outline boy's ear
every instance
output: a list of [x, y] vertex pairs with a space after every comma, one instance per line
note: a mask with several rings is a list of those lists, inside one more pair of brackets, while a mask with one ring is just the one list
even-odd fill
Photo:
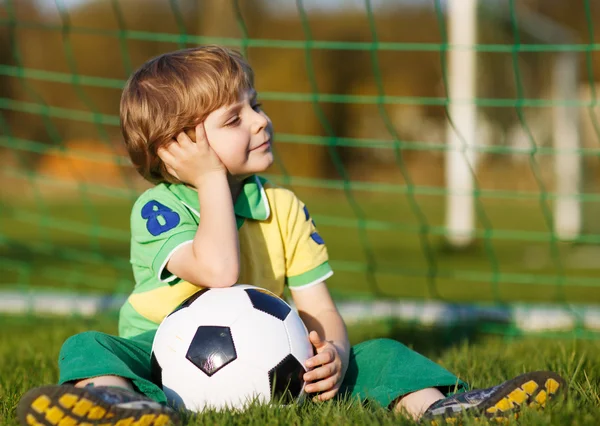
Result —
[[188, 137], [194, 142], [196, 142], [195, 128], [189, 128], [184, 130]]

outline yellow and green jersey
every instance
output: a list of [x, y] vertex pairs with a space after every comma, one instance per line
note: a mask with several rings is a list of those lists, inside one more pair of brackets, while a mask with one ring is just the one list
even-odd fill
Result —
[[[318, 233], [306, 207], [291, 191], [276, 186], [257, 176], [252, 176], [245, 180], [243, 188], [234, 205], [238, 230], [240, 249], [240, 274], [238, 283], [255, 285], [266, 289], [281, 296], [285, 285], [295, 290], [317, 284], [332, 275], [325, 244]], [[173, 253], [183, 245], [192, 243], [201, 217], [201, 209], [196, 191], [183, 185], [160, 184], [144, 192], [133, 206], [131, 217], [131, 260], [136, 286], [120, 311], [119, 334], [124, 337], [130, 337], [157, 328], [159, 323], [185, 299], [199, 290], [199, 287], [179, 279], [166, 269], [166, 264]]]

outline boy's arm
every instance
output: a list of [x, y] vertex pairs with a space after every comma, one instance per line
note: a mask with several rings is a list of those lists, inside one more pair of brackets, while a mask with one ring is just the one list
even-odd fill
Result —
[[296, 290], [291, 287], [291, 294], [295, 305], [304, 323], [309, 331], [316, 330], [321, 338], [330, 342], [336, 347], [342, 362], [342, 377], [344, 377], [348, 364], [350, 349], [350, 344], [348, 338], [345, 324], [336, 307], [324, 281], [317, 284]]
[[227, 170], [211, 147], [205, 133], [204, 126], [201, 122], [195, 129], [195, 142], [184, 132], [180, 133], [175, 140], [167, 146], [160, 148], [158, 154], [171, 174], [181, 181], [193, 186], [197, 190], [201, 209], [201, 219], [192, 243], [181, 246], [170, 256], [166, 268], [174, 275], [194, 285], [205, 287], [228, 287], [236, 283], [239, 275], [240, 259], [238, 235], [231, 191], [227, 179]]
[[201, 220], [192, 243], [181, 246], [171, 256], [166, 266], [170, 272], [183, 280], [195, 285], [205, 287], [229, 287], [237, 282], [239, 274], [239, 245], [236, 222], [232, 199], [226, 175], [215, 173], [214, 176], [207, 177], [197, 188], [200, 206], [202, 206]]
[[[285, 243], [286, 279], [295, 304], [303, 321], [310, 332], [309, 339], [317, 354], [306, 361], [306, 366], [311, 369], [303, 377], [307, 384], [304, 390], [308, 393], [319, 393], [317, 398], [322, 401], [333, 398], [339, 390], [348, 367], [350, 352], [350, 346], [345, 325], [326, 287], [325, 281], [333, 272], [330, 267], [324, 240], [319, 234], [306, 206], [293, 195], [289, 202], [289, 210], [281, 209], [283, 218], [287, 212], [287, 220], [282, 221], [284, 225], [282, 231]], [[283, 197], [291, 194], [283, 192]]]

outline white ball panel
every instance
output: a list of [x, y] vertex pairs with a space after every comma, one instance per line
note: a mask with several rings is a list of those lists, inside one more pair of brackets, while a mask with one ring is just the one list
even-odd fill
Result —
[[181, 310], [168, 317], [168, 321], [163, 321], [156, 332], [153, 343], [152, 348], [158, 361], [161, 366], [169, 362], [177, 362], [182, 356], [184, 357], [195, 334], [197, 329], [193, 326], [194, 322], [190, 322], [189, 313]]
[[165, 373], [163, 370], [163, 387], [168, 400], [178, 407], [182, 404], [186, 409], [198, 412], [206, 408], [223, 409], [241, 409], [255, 399], [262, 403], [270, 402], [270, 390], [267, 372], [253, 367], [237, 359], [210, 377], [205, 375], [189, 362], [180, 363]]
[[313, 356], [313, 349], [308, 337], [308, 332], [304, 324], [296, 311], [293, 311], [285, 318], [284, 325], [287, 331], [291, 348], [291, 352], [295, 357], [306, 369], [305, 362], [308, 359]]
[[236, 321], [231, 327], [232, 337], [235, 345], [238, 358], [243, 360], [267, 372], [274, 367], [290, 353], [290, 348], [288, 336], [283, 321], [256, 309], [252, 310]]
[[192, 321], [197, 324], [205, 325], [228, 326], [230, 325], [248, 310], [253, 308], [250, 300], [247, 295], [242, 289], [233, 288], [212, 288], [201, 296], [188, 307], [181, 310], [184, 311], [188, 309], [193, 316]]
[[237, 360], [215, 373], [210, 383], [211, 387], [205, 394], [206, 400], [206, 404], [221, 409], [231, 408], [242, 409], [256, 399], [259, 403], [268, 403], [270, 400], [270, 390], [268, 372], [255, 367], [247, 362], [238, 358]]
[[171, 360], [167, 364], [163, 364], [162, 375], [162, 383], [165, 394], [169, 403], [176, 408], [185, 407], [194, 403], [195, 399], [194, 397], [199, 389], [210, 388], [209, 377], [200, 370], [183, 356], [176, 359]]

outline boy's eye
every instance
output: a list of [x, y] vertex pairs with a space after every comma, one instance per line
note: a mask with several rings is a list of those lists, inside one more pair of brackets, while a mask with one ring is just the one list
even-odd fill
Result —
[[237, 116], [232, 119], [232, 120], [229, 121], [224, 125], [229, 126], [234, 126], [238, 124], [241, 120], [239, 116]]
[[252, 105], [252, 108], [255, 110], [261, 109], [262, 108], [262, 104], [260, 103], [256, 103]]

